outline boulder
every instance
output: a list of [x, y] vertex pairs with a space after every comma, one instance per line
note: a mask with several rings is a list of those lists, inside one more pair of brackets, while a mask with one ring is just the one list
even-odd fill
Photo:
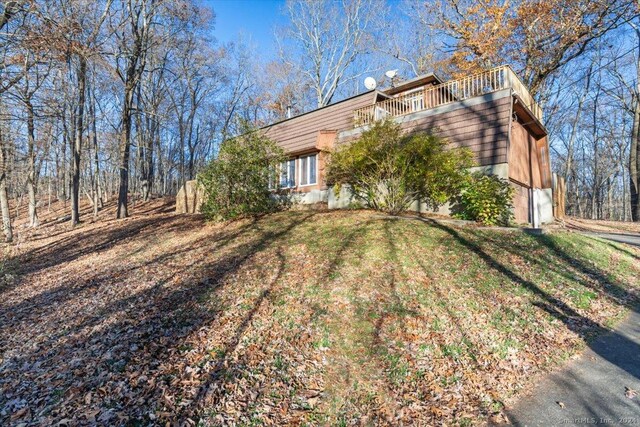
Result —
[[[195, 180], [191, 180], [186, 182], [184, 186], [181, 186], [176, 197], [176, 213], [199, 213], [205, 196], [204, 187]], [[186, 197], [185, 194], [185, 186], [186, 188]]]

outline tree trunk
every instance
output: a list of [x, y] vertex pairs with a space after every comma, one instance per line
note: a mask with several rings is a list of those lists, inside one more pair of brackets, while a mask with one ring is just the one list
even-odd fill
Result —
[[[579, 99], [576, 115], [573, 121], [567, 149], [567, 158], [565, 164], [564, 174], [565, 180], [565, 188], [568, 189], [575, 187], [577, 190], [578, 186], [576, 178], [576, 174], [571, 172], [574, 171], [573, 161], [574, 161], [574, 150], [579, 128], [579, 123], [581, 116], [584, 102], [589, 91], [593, 66], [593, 61], [590, 66], [584, 90]], [[579, 203], [578, 199], [575, 203]]]
[[[152, 136], [150, 124], [150, 118], [147, 116], [143, 122], [141, 115], [136, 115], [136, 123], [138, 146], [136, 162], [137, 166], [138, 177], [137, 184], [139, 185], [140, 193], [143, 202], [147, 201], [149, 197], [148, 175], [147, 162], [146, 163], [147, 153], [150, 145], [150, 140]], [[141, 85], [138, 85], [136, 92], [136, 102], [139, 106], [143, 104]]]
[[[607, 177], [607, 219], [610, 220], [614, 219], [613, 217], [614, 213], [613, 204], [613, 188], [612, 181], [611, 177]], [[613, 179], [617, 178], [617, 176]]]
[[130, 146], [131, 136], [131, 109], [133, 100], [134, 88], [135, 84], [134, 77], [135, 68], [129, 67], [125, 84], [125, 96], [122, 113], [122, 133], [120, 147], [120, 163], [119, 174], [120, 178], [118, 200], [117, 219], [128, 218], [128, 197], [129, 175]]
[[34, 114], [33, 106], [28, 98], [26, 101], [27, 117], [28, 144], [27, 153], [28, 170], [27, 171], [27, 188], [29, 203], [29, 219], [31, 227], [36, 227], [40, 225], [37, 213], [37, 202], [36, 198], [37, 190], [37, 177], [35, 161], [35, 137]]
[[142, 159], [143, 165], [142, 195], [145, 202], [149, 200], [151, 194], [153, 182], [153, 152], [155, 133], [155, 125], [152, 123], [156, 121], [152, 118], [151, 126], [148, 133], [148, 137], [145, 143], [145, 148]]
[[[638, 98], [638, 94], [635, 95], [634, 110], [634, 116], [630, 148], [629, 169], [630, 195], [630, 204], [632, 221], [636, 222], [640, 221], [640, 202], [639, 198], [640, 188], [640, 179], [639, 175], [640, 167], [640, 152], [638, 147], [640, 138], [640, 103]], [[640, 63], [639, 65], [639, 75], [640, 73]]]
[[92, 130], [93, 161], [94, 165], [94, 169], [92, 177], [93, 209], [94, 217], [97, 217], [99, 211], [103, 206], [103, 204], [100, 192], [100, 175], [98, 151], [97, 130], [95, 110], [95, 92], [89, 88], [89, 114], [91, 118]]
[[66, 112], [63, 111], [62, 124], [63, 122], [63, 135], [61, 157], [61, 168], [62, 182], [61, 188], [58, 188], [59, 194], [60, 195], [59, 200], [64, 201], [66, 206], [67, 195], [67, 191], [69, 187], [68, 182], [67, 152], [67, 145], [71, 146], [71, 138], [68, 125], [67, 124], [67, 117]]
[[79, 205], [80, 175], [80, 166], [84, 117], [85, 92], [86, 84], [87, 63], [85, 58], [81, 55], [78, 55], [79, 62], [77, 80], [78, 78], [78, 100], [76, 121], [75, 128], [75, 138], [73, 147], [72, 168], [71, 216], [71, 221], [73, 227], [80, 222]]
[[153, 162], [153, 151], [155, 143], [155, 140], [158, 128], [155, 117], [147, 119], [147, 127], [148, 131], [146, 140], [144, 142], [144, 151], [142, 154], [142, 196], [144, 201], [148, 201], [150, 198], [153, 186], [154, 165]]
[[108, 203], [110, 196], [112, 193], [112, 188], [109, 184], [108, 177], [106, 169], [104, 172], [103, 170], [103, 176], [104, 184], [102, 187], [103, 189], [103, 193], [104, 203]]
[[13, 238], [10, 211], [8, 200], [7, 183], [7, 171], [8, 149], [0, 132], [0, 208], [2, 217], [4, 236], [5, 234], [5, 242], [11, 242]]
[[0, 173], [0, 205], [2, 213], [3, 227], [5, 238], [6, 243], [12, 242], [13, 238], [9, 204], [8, 203], [8, 196], [6, 182], [6, 174], [4, 171]]
[[[599, 104], [600, 90], [602, 90], [598, 86], [593, 103], [592, 120], [593, 128], [592, 132], [593, 144], [593, 183], [591, 191], [591, 219], [600, 219], [599, 214], [600, 195], [601, 183], [600, 169], [599, 146], [598, 118], [597, 113]], [[599, 79], [598, 84], [601, 83]]]

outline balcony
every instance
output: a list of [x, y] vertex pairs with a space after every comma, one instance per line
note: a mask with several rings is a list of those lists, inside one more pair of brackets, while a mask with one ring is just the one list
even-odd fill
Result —
[[354, 110], [354, 127], [364, 126], [387, 117], [397, 117], [430, 109], [505, 89], [510, 88], [517, 94], [521, 101], [538, 120], [542, 122], [542, 109], [535, 101], [526, 87], [509, 66], [501, 66], [483, 72], [462, 78], [448, 81], [441, 84], [427, 87], [419, 90], [402, 93], [395, 97], [383, 100], [372, 105]]

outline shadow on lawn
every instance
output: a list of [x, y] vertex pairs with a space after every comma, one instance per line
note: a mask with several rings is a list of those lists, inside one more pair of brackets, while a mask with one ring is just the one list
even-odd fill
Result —
[[[212, 421], [209, 414], [203, 413], [203, 409], [215, 407], [224, 397], [225, 389], [219, 387], [220, 381], [224, 380], [225, 387], [232, 389], [245, 383], [243, 368], [245, 368], [244, 354], [227, 367], [222, 367], [232, 362], [231, 358], [245, 332], [263, 303], [277, 293], [276, 288], [283, 272], [287, 267], [287, 260], [281, 248], [277, 249], [274, 262], [278, 267], [275, 278], [269, 281], [268, 287], [262, 290], [259, 297], [234, 331], [233, 337], [225, 347], [215, 369], [210, 376], [202, 385], [193, 405], [200, 413], [204, 425], [208, 425], [207, 420]], [[331, 294], [333, 288], [332, 283], [347, 258], [360, 256], [364, 252], [365, 239], [374, 220], [368, 219], [346, 229], [337, 224], [332, 224], [332, 228], [295, 230], [296, 242], [307, 242], [311, 244], [319, 240], [339, 237], [335, 243], [322, 248], [322, 258], [325, 262], [314, 267], [314, 273], [304, 284], [304, 292]], [[342, 363], [331, 363], [324, 374], [331, 378], [328, 382], [341, 393], [352, 386], [351, 380], [352, 372]], [[318, 305], [314, 297], [303, 296], [303, 304], [307, 305], [306, 310], [309, 324], [321, 325], [336, 321], [323, 306], [328, 300]], [[351, 392], [337, 408], [332, 408], [326, 416], [336, 422], [342, 417], [347, 418], [352, 416], [353, 407], [349, 405], [348, 400], [358, 398]], [[279, 374], [273, 371], [267, 381], [272, 383], [280, 381]], [[318, 212], [304, 217], [300, 224], [312, 217], [332, 213], [328, 212]], [[299, 424], [303, 421], [295, 419], [284, 421], [285, 424]], [[306, 354], [304, 347], [297, 349], [300, 357]], [[298, 397], [291, 395], [286, 397], [290, 402], [294, 402]], [[260, 397], [262, 391], [249, 403], [255, 403]], [[222, 423], [213, 420], [214, 426]], [[269, 346], [278, 346], [276, 341]], [[318, 233], [330, 233], [324, 236]], [[326, 295], [317, 297], [323, 299]], [[275, 239], [283, 236], [277, 235]], [[310, 411], [309, 407], [304, 411]]]
[[[322, 212], [292, 214], [273, 220], [259, 220], [223, 229], [177, 246], [172, 252], [160, 254], [127, 270], [106, 268], [87, 271], [81, 282], [75, 277], [15, 305], [0, 303], [0, 340], [3, 357], [0, 367], [0, 387], [10, 393], [0, 393], [0, 423], [8, 424], [25, 419], [10, 420], [11, 413], [23, 408], [22, 396], [35, 396], [25, 417], [31, 417], [31, 422], [53, 423], [69, 417], [90, 424], [88, 412], [100, 409], [95, 423], [113, 425], [153, 422], [148, 415], [169, 404], [175, 406], [167, 419], [175, 421], [197, 416], [211, 403], [212, 395], [222, 379], [236, 383], [242, 379], [225, 367], [257, 314], [274, 296], [287, 263], [282, 245], [290, 235], [298, 236], [298, 227]], [[122, 223], [113, 231], [107, 224], [81, 233], [75, 233], [23, 255], [29, 264], [23, 271], [30, 274], [64, 265], [84, 255], [99, 253], [138, 236], [188, 233], [203, 227], [203, 222], [198, 217], [166, 216], [158, 218], [137, 217]], [[178, 370], [189, 356], [190, 342], [222, 316], [227, 308], [221, 298], [224, 281], [265, 251], [272, 257], [262, 284], [256, 289], [257, 295], [241, 316], [234, 318], [220, 349], [209, 361], [213, 367], [198, 381]], [[488, 254], [483, 248], [452, 228], [425, 220], [447, 233], [482, 259], [488, 266], [512, 281], [530, 290], [539, 300], [540, 307], [584, 336], [585, 329], [601, 332], [604, 328], [579, 314]], [[388, 282], [391, 299], [381, 306], [373, 330], [372, 343], [382, 346], [380, 334], [389, 316], [412, 312], [404, 307], [395, 287], [397, 282], [398, 246], [389, 228], [385, 224], [388, 256], [392, 263]], [[323, 287], [350, 251], [360, 250], [371, 221], [366, 221], [349, 229], [332, 250], [329, 261], [318, 270], [316, 286]], [[118, 294], [118, 284], [175, 261], [178, 257], [187, 261], [160, 274], [156, 282], [137, 293]], [[572, 257], [543, 236], [540, 241], [557, 256], [571, 262], [577, 270], [595, 277], [605, 277], [598, 270]], [[6, 353], [14, 343], [12, 331], [31, 329], [40, 336], [33, 344], [24, 346], [21, 353]], [[622, 304], [632, 297], [620, 286], [614, 283], [604, 290]], [[78, 303], [85, 307], [70, 310], [53, 325], [42, 325], [57, 310]], [[113, 298], [93, 308], [91, 298], [106, 289], [114, 290]], [[561, 265], [550, 258], [531, 260], [560, 271]], [[515, 250], [496, 239], [485, 242], [502, 250]], [[132, 390], [129, 394], [119, 391], [127, 387]], [[456, 313], [448, 313], [454, 322]]]
[[[295, 228], [319, 213], [303, 213], [289, 216], [276, 223], [258, 220], [189, 242], [171, 253], [160, 255], [128, 271], [118, 271], [115, 276], [109, 268], [99, 273], [88, 271], [84, 283], [69, 281], [12, 306], [0, 304], [1, 342], [11, 342], [9, 334], [16, 329], [49, 327], [49, 333], [26, 351], [9, 355], [0, 365], [0, 387], [10, 393], [0, 393], [0, 423], [10, 423], [10, 415], [28, 403], [31, 421], [47, 423], [69, 418], [91, 423], [121, 425], [149, 419], [149, 415], [179, 396], [170, 396], [186, 380], [184, 372], [173, 372], [173, 364], [183, 361], [181, 351], [200, 330], [213, 322], [225, 309], [217, 300], [216, 295], [225, 279], [246, 265], [252, 258], [292, 232]], [[81, 256], [105, 250], [144, 233], [185, 232], [202, 227], [202, 221], [185, 221], [184, 217], [169, 216], [158, 218], [135, 218], [120, 225], [115, 231], [105, 231], [105, 227], [98, 227], [88, 233], [76, 233], [23, 255], [30, 264], [23, 272], [31, 273], [65, 264]], [[263, 287], [244, 317], [239, 319], [232, 335], [225, 337], [224, 351], [216, 356], [214, 373], [195, 388], [195, 395], [184, 394], [175, 404], [169, 419], [180, 420], [195, 416], [201, 408], [207, 391], [217, 382], [224, 363], [237, 346], [257, 311], [269, 299], [283, 272], [285, 260], [280, 247], [274, 261], [275, 275]], [[188, 255], [188, 262], [140, 292], [118, 296], [118, 284], [129, 275], [144, 274], [144, 269], [162, 265], [179, 255]], [[89, 305], [58, 321], [58, 325], [41, 325], [49, 315], [68, 304], [87, 304], [87, 298], [107, 288], [117, 293], [112, 301], [92, 309]], [[93, 408], [101, 410], [94, 421], [82, 414]], [[132, 388], [132, 394], [120, 393], [121, 384]], [[146, 382], [131, 379], [143, 372]], [[19, 401], [29, 395], [34, 401]], [[3, 345], [2, 353], [10, 349]], [[50, 378], [54, 372], [59, 378]]]
[[640, 256], [628, 250], [623, 248], [623, 243], [622, 245], [620, 241], [616, 244], [615, 244], [608, 240], [604, 239], [601, 240], [608, 246], [617, 251], [619, 251], [636, 260], [640, 260]]
[[[215, 401], [215, 394], [218, 390], [214, 385], [225, 376], [230, 379], [224, 366], [236, 349], [255, 316], [263, 305], [265, 301], [270, 299], [274, 290], [282, 276], [285, 268], [285, 258], [280, 247], [276, 253], [277, 260], [277, 271], [275, 276], [261, 292], [252, 307], [242, 319], [239, 325], [235, 330], [232, 337], [226, 344], [212, 371], [208, 374], [206, 379], [201, 385], [194, 399], [194, 409], [198, 414]], [[234, 381], [240, 378], [234, 377]]]
[[81, 230], [74, 232], [68, 231], [66, 236], [40, 247], [35, 248], [20, 255], [21, 264], [25, 266], [21, 273], [34, 273], [43, 269], [71, 262], [85, 255], [101, 252], [116, 246], [126, 240], [132, 239], [146, 231], [159, 228], [167, 232], [174, 231], [179, 231], [179, 227], [185, 227], [178, 217], [170, 216], [166, 216], [159, 218], [147, 218], [131, 220], [121, 225], [114, 225], [115, 220], [108, 221], [103, 225], [87, 230]]
[[[538, 298], [536, 305], [558, 320], [563, 322], [568, 329], [578, 334], [592, 350], [610, 362], [616, 365], [616, 359], [612, 358], [610, 353], [604, 352], [600, 347], [592, 345], [592, 338], [607, 332], [617, 336], [621, 341], [626, 343], [626, 348], [636, 348], [640, 353], [640, 346], [636, 343], [631, 342], [626, 338], [590, 319], [583, 316], [559, 299], [549, 294], [533, 282], [524, 278], [509, 266], [496, 260], [480, 245], [463, 236], [460, 232], [453, 228], [425, 218], [420, 219], [447, 233], [459, 243], [474, 253], [484, 261], [486, 265], [514, 283], [525, 288]], [[507, 251], [523, 257], [533, 263], [537, 263], [543, 268], [551, 269], [566, 276], [568, 272], [563, 269], [569, 264], [575, 273], [586, 275], [597, 281], [602, 287], [597, 287], [589, 282], [585, 283], [595, 291], [600, 292], [617, 304], [625, 306], [633, 310], [638, 310], [638, 300], [636, 295], [629, 292], [622, 284], [612, 281], [605, 273], [593, 266], [569, 254], [550, 237], [544, 235], [533, 237], [551, 253], [556, 257], [564, 261], [561, 265], [551, 257], [531, 255], [521, 251], [516, 250], [505, 241], [501, 242], [498, 238], [483, 238], [483, 243], [500, 250]], [[640, 365], [633, 369], [626, 365], [618, 366], [636, 378], [640, 379]]]
[[[130, 222], [110, 231], [105, 231], [113, 227], [105, 226], [91, 230], [91, 234], [83, 233], [76, 233], [52, 243], [22, 254], [20, 258], [21, 270], [20, 275], [37, 272], [43, 269], [66, 265], [84, 255], [94, 255], [132, 239], [145, 232], [166, 234], [172, 232], [188, 233], [203, 225], [203, 221], [199, 219], [186, 223], [183, 218], [175, 216], [159, 218], [147, 218]], [[40, 316], [56, 311], [58, 304], [63, 304], [90, 290], [97, 291], [106, 284], [111, 285], [113, 274], [134, 273], [133, 269], [121, 271], [117, 265], [110, 268], [87, 271], [83, 278], [71, 277], [52, 288], [5, 309], [0, 307], [0, 319], [11, 314], [14, 321], [28, 321], [30, 317], [24, 318], [14, 313], [24, 313], [28, 316], [35, 314]], [[222, 248], [246, 231], [253, 223], [249, 222], [230, 231], [219, 233], [216, 240], [212, 242], [206, 237], [181, 245], [171, 252], [160, 255], [136, 266], [135, 270], [141, 271], [145, 268], [161, 264], [179, 256], [190, 252], [202, 245], [207, 245]], [[173, 275], [159, 282], [157, 286], [162, 286], [175, 276], [185, 272], [189, 268], [177, 268]], [[14, 288], [20, 286], [19, 278], [11, 287]], [[37, 310], [24, 310], [29, 307], [38, 308]], [[195, 265], [198, 260], [188, 266]]]
[[[94, 224], [96, 220], [93, 215], [93, 209], [91, 205], [87, 204], [82, 204], [80, 208], [80, 224], [73, 229], [70, 224], [70, 215], [67, 207], [55, 209], [51, 212], [44, 211], [44, 217], [40, 226], [26, 231], [27, 239], [32, 242], [48, 239], [63, 235], [70, 235], [80, 233], [86, 231], [83, 227]], [[104, 205], [100, 210], [97, 220], [104, 225], [102, 229], [113, 228], [113, 224], [117, 222], [121, 223], [138, 219], [142, 217], [153, 215], [173, 213], [175, 210], [175, 202], [174, 198], [166, 197], [161, 200], [154, 200], [140, 203], [135, 207], [130, 208], [130, 218], [125, 220], [119, 220], [115, 219], [115, 213], [117, 205], [115, 200], [106, 201]], [[49, 216], [59, 214], [59, 216], [52, 218]], [[199, 217], [197, 214], [192, 217]]]

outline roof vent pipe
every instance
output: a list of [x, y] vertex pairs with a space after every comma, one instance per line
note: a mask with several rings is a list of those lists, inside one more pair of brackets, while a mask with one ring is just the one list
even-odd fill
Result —
[[287, 106], [286, 111], [286, 118], [288, 119], [292, 117], [292, 108], [289, 104], [289, 106]]

